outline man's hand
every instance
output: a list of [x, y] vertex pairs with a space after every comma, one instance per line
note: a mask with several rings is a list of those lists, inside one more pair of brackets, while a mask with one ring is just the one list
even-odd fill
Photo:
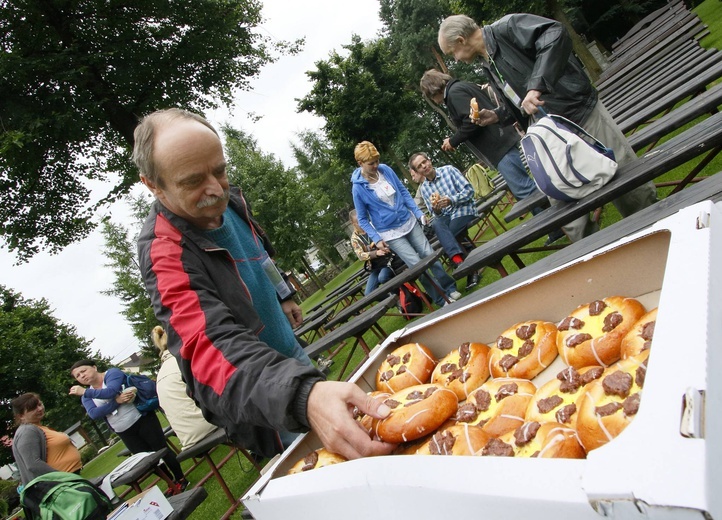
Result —
[[81, 396], [82, 397], [84, 395], [85, 389], [84, 387], [77, 385], [75, 385], [71, 387], [69, 391], [69, 395]]
[[302, 323], [303, 319], [303, 313], [300, 307], [292, 300], [288, 300], [280, 303], [283, 311], [287, 318], [292, 328], [296, 328]]
[[479, 117], [471, 120], [472, 122], [479, 126], [487, 126], [493, 124], [498, 123], [499, 119], [498, 114], [492, 110], [486, 109], [481, 109], [479, 112]]
[[432, 204], [432, 208], [435, 213], [439, 213], [445, 208], [452, 204], [451, 199], [447, 196], [443, 196], [438, 199]]
[[307, 416], [312, 429], [317, 435], [326, 449], [343, 456], [350, 460], [367, 456], [391, 454], [396, 445], [371, 439], [366, 431], [353, 417], [354, 405], [362, 412], [377, 418], [385, 418], [390, 412], [388, 406], [368, 395], [353, 383], [326, 381], [315, 383], [308, 397]]
[[455, 149], [450, 143], [450, 138], [447, 137], [443, 142], [440, 148], [444, 151], [455, 151]]
[[542, 92], [537, 90], [529, 90], [526, 96], [522, 102], [522, 108], [527, 114], [532, 115], [538, 113], [538, 106], [542, 106], [546, 103], [540, 99]]

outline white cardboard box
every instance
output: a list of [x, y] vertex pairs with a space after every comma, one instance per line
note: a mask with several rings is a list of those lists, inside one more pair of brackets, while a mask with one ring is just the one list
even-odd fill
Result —
[[120, 506], [108, 516], [108, 520], [162, 520], [168, 517], [173, 510], [170, 504], [158, 486], [154, 486], [133, 497]]
[[[543, 519], [722, 518], [722, 492], [714, 490], [722, 481], [722, 279], [722, 209], [707, 201], [685, 209], [645, 230], [502, 292], [425, 323], [398, 331], [378, 347], [353, 379], [366, 391], [374, 388], [376, 370], [389, 351], [411, 341], [424, 343], [439, 357], [466, 341], [492, 343], [501, 331], [518, 322], [531, 319], [559, 321], [579, 305], [611, 295], [635, 296], [649, 309], [660, 306], [643, 396], [637, 418], [615, 440], [589, 454], [585, 460], [420, 456], [390, 456], [361, 459], [290, 476], [285, 473], [297, 460], [321, 445], [313, 432], [300, 438], [248, 492], [242, 501], [257, 520], [285, 518], [419, 520], [445, 518], [452, 511], [475, 518], [504, 519]], [[539, 385], [555, 375], [563, 366], [559, 358], [533, 382]], [[685, 394], [695, 406], [683, 414]], [[681, 435], [691, 429], [692, 437]]]

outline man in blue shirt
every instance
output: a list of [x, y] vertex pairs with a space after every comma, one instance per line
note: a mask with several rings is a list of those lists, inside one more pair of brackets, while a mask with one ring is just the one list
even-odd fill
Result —
[[[408, 163], [410, 170], [422, 176], [425, 180], [421, 185], [420, 190], [425, 204], [434, 217], [431, 223], [438, 238], [445, 252], [455, 265], [460, 264], [466, 256], [466, 252], [457, 239], [457, 235], [462, 235], [470, 224], [477, 216], [473, 189], [471, 185], [461, 172], [455, 167], [448, 165], [435, 168], [425, 153], [421, 152], [412, 155]], [[479, 281], [479, 273], [473, 273], [467, 281], [467, 288], [477, 285]]]

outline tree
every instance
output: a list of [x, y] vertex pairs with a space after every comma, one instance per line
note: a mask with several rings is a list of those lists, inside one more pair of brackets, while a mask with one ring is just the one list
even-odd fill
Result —
[[103, 254], [109, 261], [104, 265], [110, 268], [115, 276], [112, 288], [101, 293], [119, 298], [124, 308], [122, 314], [130, 325], [145, 357], [157, 360], [158, 353], [151, 339], [151, 331], [158, 323], [153, 311], [152, 304], [142, 279], [137, 254], [137, 238], [145, 218], [149, 214], [150, 204], [146, 196], [142, 195], [131, 200], [133, 221], [130, 229], [121, 224], [105, 219], [102, 224], [102, 232], [105, 244]]
[[416, 93], [408, 87], [408, 74], [404, 69], [408, 66], [392, 54], [388, 39], [382, 38], [375, 41], [364, 43], [354, 34], [351, 44], [343, 46], [350, 54], [345, 58], [333, 50], [329, 60], [316, 62], [317, 70], [306, 72], [314, 83], [310, 93], [298, 101], [298, 110], [311, 112], [325, 119], [324, 129], [326, 136], [342, 156], [353, 165], [353, 148], [359, 142], [365, 140], [372, 141], [382, 154], [386, 154], [402, 173], [408, 174], [404, 162], [391, 145], [402, 129], [413, 122], [417, 106]]
[[321, 134], [313, 132], [303, 132], [298, 135], [300, 142], [292, 146], [297, 164], [296, 169], [304, 190], [309, 196], [310, 206], [307, 211], [315, 217], [307, 219], [307, 225], [314, 244], [322, 251], [327, 258], [337, 257], [335, 244], [346, 237], [343, 230], [343, 225], [347, 220], [348, 211], [353, 207], [350, 178], [353, 166], [349, 161], [340, 159], [338, 153]]
[[[37, 301], [24, 299], [22, 295], [0, 284], [0, 336], [3, 342], [0, 352], [0, 366], [5, 368], [0, 373], [0, 439], [6, 435], [12, 437], [14, 429], [10, 400], [26, 392], [37, 392], [41, 397], [46, 407], [45, 424], [61, 432], [86, 416], [77, 399], [68, 397], [68, 389], [72, 382], [68, 369], [77, 360], [93, 357], [89, 341], [77, 335], [74, 327], [61, 323], [54, 317], [47, 301], [43, 299]], [[12, 455], [6, 446], [0, 449], [0, 466], [12, 460]], [[110, 360], [99, 358], [100, 363], [108, 364]]]
[[306, 222], [310, 216], [308, 210], [311, 205], [308, 194], [304, 192], [298, 179], [292, 171], [286, 169], [280, 161], [272, 154], [266, 154], [259, 150], [254, 139], [242, 131], [225, 125], [222, 129], [226, 142], [226, 153], [228, 161], [228, 177], [232, 184], [241, 187], [258, 221], [266, 231], [276, 251], [277, 262], [282, 269], [288, 270], [301, 263], [306, 250], [310, 247], [311, 243]]
[[[94, 226], [92, 215], [101, 207], [127, 193], [138, 177], [128, 158], [138, 117], [159, 108], [177, 106], [201, 112], [222, 103], [230, 105], [234, 89], [245, 89], [264, 64], [274, 60], [277, 53], [296, 52], [300, 43], [271, 42], [253, 31], [261, 21], [261, 3], [257, 0], [209, 0], [201, 2], [178, 2], [167, 0], [148, 0], [141, 2], [6, 0], [0, 1], [0, 164], [0, 190], [4, 195], [0, 211], [0, 237], [22, 262], [44, 248], [54, 252], [87, 235]], [[91, 185], [106, 192], [93, 193]]]

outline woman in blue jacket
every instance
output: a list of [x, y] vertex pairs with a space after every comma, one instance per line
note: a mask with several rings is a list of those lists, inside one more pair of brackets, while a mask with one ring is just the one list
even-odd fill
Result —
[[[121, 439], [131, 453], [153, 452], [166, 448], [167, 444], [162, 427], [155, 412], [140, 413], [133, 403], [136, 394], [125, 388], [126, 376], [119, 368], [111, 368], [105, 372], [99, 372], [93, 360], [86, 359], [74, 363], [71, 368], [71, 374], [80, 384], [71, 387], [69, 394], [79, 396], [88, 415], [92, 420], [104, 419], [110, 427]], [[163, 459], [174, 476], [174, 486], [168, 489], [167, 494], [176, 494], [185, 490], [188, 485], [179, 462], [172, 450]]]
[[[379, 163], [380, 154], [372, 143], [364, 141], [355, 146], [354, 155], [359, 167], [352, 174], [352, 194], [359, 224], [378, 247], [388, 247], [411, 268], [423, 258], [432, 254], [433, 250], [425, 236], [419, 221], [425, 224], [425, 217], [395, 173], [389, 166]], [[462, 296], [456, 289], [455, 280], [445, 272], [440, 262], [432, 264], [431, 271], [438, 284], [445, 291], [446, 299], [425, 278], [421, 278], [425, 289], [437, 305], [444, 305], [447, 300], [454, 301]]]

